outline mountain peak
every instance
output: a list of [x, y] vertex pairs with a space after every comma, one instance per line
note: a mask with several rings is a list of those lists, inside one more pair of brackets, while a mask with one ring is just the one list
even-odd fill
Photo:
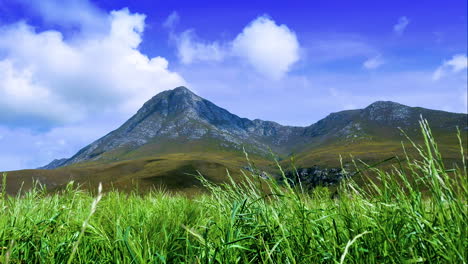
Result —
[[181, 86], [169, 91], [172, 98], [177, 98], [174, 103], [181, 102], [185, 103], [190, 102], [195, 102], [203, 100], [204, 99], [197, 95], [187, 88], [183, 86]]
[[198, 99], [201, 98], [189, 89], [184, 86], [180, 86], [169, 91], [169, 95], [171, 96], [182, 97], [186, 97], [194, 99]]
[[408, 107], [408, 106], [391, 101], [377, 101], [373, 103], [366, 107], [366, 109], [371, 108], [395, 108], [404, 107]]
[[196, 107], [196, 103], [204, 100], [184, 86], [181, 86], [176, 88], [159, 93], [146, 102], [143, 106], [137, 113], [146, 117], [149, 114], [156, 112], [166, 116], [172, 113], [179, 113], [182, 111]]
[[190, 93], [194, 94], [193, 93], [191, 90], [184, 86], [181, 86], [177, 87], [171, 90], [171, 91], [176, 92]]
[[412, 115], [412, 109], [411, 107], [394, 102], [390, 101], [376, 101], [364, 109], [363, 110], [363, 115], [366, 116], [370, 120], [384, 122], [397, 122], [410, 123], [409, 119]]

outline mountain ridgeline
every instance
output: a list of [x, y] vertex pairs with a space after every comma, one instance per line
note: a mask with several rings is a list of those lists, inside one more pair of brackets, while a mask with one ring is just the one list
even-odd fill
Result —
[[378, 101], [363, 109], [343, 111], [331, 114], [316, 123], [306, 127], [284, 126], [274, 122], [256, 119], [252, 120], [235, 115], [205, 99], [198, 96], [185, 87], [179, 87], [158, 94], [145, 103], [138, 112], [120, 127], [82, 149], [69, 159], [56, 160], [41, 168], [49, 169], [90, 162], [112, 162], [132, 159], [159, 154], [194, 152], [212, 152], [241, 151], [244, 147], [247, 152], [266, 157], [271, 151], [280, 156], [286, 157], [292, 154], [304, 157], [315, 150], [333, 146], [347, 146], [354, 147], [372, 142], [399, 142], [402, 138], [400, 128], [412, 137], [419, 134], [419, 121], [422, 117], [428, 120], [435, 134], [443, 136], [450, 134], [453, 138], [457, 127], [463, 131], [467, 131], [467, 115], [407, 106], [389, 101]]

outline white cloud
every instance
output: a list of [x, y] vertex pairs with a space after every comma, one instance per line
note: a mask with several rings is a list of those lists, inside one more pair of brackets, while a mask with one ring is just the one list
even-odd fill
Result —
[[[43, 122], [52, 123], [62, 123], [67, 120], [74, 121], [83, 117], [79, 108], [62, 101], [59, 97], [55, 95], [45, 87], [40, 84], [34, 82], [32, 70], [27, 68], [17, 70], [9, 59], [0, 61], [0, 111], [4, 113], [0, 117], [0, 121], [9, 123], [11, 122], [18, 124], [19, 120], [32, 116], [44, 119]], [[30, 120], [25, 123], [30, 123]], [[64, 113], [68, 114], [66, 117]]]
[[122, 122], [122, 120], [113, 120], [113, 116], [109, 115], [95, 120], [88, 120], [72, 125], [61, 127], [55, 127], [47, 131], [39, 133], [34, 129], [19, 127], [7, 127], [0, 125], [0, 134], [4, 137], [0, 141], [1, 148], [0, 155], [0, 172], [4, 171], [31, 168], [36, 168], [44, 165], [57, 158], [66, 158], [71, 156], [83, 147], [109, 132]]
[[290, 30], [286, 25], [278, 25], [272, 20], [264, 16], [262, 16], [251, 22], [236, 38], [233, 42], [233, 50], [234, 54], [247, 59], [250, 63], [257, 71], [262, 73], [275, 79], [281, 78], [285, 73], [289, 71], [292, 65], [299, 60], [299, 43], [295, 33]]
[[218, 42], [204, 42], [198, 39], [194, 31], [192, 30], [188, 30], [176, 37], [178, 49], [178, 55], [181, 62], [185, 64], [189, 64], [198, 61], [221, 61], [225, 56], [226, 51], [222, 47]]
[[247, 25], [237, 36], [234, 40], [223, 43], [202, 41], [197, 38], [193, 30], [186, 31], [175, 37], [177, 43], [178, 53], [181, 63], [188, 64], [198, 61], [220, 61], [229, 58], [238, 58], [245, 61], [259, 73], [271, 79], [280, 79], [288, 72], [293, 64], [299, 60], [299, 54], [300, 46], [295, 33], [289, 29], [286, 25], [278, 25], [271, 19], [265, 16], [260, 16]]
[[173, 11], [167, 18], [164, 22], [163, 25], [165, 27], [172, 30], [173, 29], [174, 29], [179, 22], [180, 21], [180, 17], [178, 13], [175, 11]]
[[106, 14], [93, 5], [89, 0], [69, 0], [65, 1], [61, 0], [17, 0], [18, 2], [23, 4], [25, 10], [30, 10], [39, 14], [44, 21], [61, 26], [70, 27], [78, 26], [83, 29], [88, 33], [97, 32], [105, 30], [107, 26], [106, 23]]
[[376, 69], [385, 63], [381, 55], [377, 55], [377, 56], [370, 58], [363, 63], [363, 67], [370, 70]]
[[401, 16], [403, 17], [400, 17], [397, 23], [397, 24], [394, 25], [393, 30], [397, 35], [402, 35], [404, 32], [406, 28], [410, 22], [410, 20], [405, 16]]
[[30, 119], [53, 124], [77, 121], [96, 111], [102, 111], [109, 108], [126, 113], [134, 112], [149, 98], [160, 91], [173, 88], [186, 82], [179, 75], [168, 70], [168, 61], [161, 57], [149, 58], [138, 50], [143, 35], [145, 16], [123, 10], [110, 12], [106, 19], [110, 29], [100, 34], [81, 34], [71, 39], [65, 40], [61, 33], [53, 30], [38, 32], [32, 27], [24, 23], [8, 25], [0, 28], [0, 77], [0, 112], [8, 114], [0, 114], [0, 122], [11, 123], [15, 120]]
[[459, 73], [465, 70], [465, 75], [466, 77], [467, 62], [468, 58], [467, 58], [466, 54], [457, 54], [452, 57], [452, 59], [443, 62], [443, 64], [436, 69], [432, 76], [433, 80], [438, 80], [452, 73]]

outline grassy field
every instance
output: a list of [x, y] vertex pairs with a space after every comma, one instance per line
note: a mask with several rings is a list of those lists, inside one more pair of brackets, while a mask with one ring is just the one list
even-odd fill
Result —
[[[89, 193], [70, 183], [63, 192], [50, 194], [39, 186], [21, 196], [13, 197], [4, 194], [8, 176], [4, 177], [0, 202], [0, 263], [466, 263], [468, 243], [467, 232], [467, 204], [468, 184], [464, 149], [460, 148], [460, 167], [445, 168], [442, 158], [426, 124], [421, 127], [426, 140], [424, 145], [413, 147], [420, 157], [406, 159], [392, 169], [383, 171], [369, 166], [364, 172], [344, 181], [333, 196], [327, 188], [318, 188], [306, 194], [298, 185], [294, 188], [252, 175], [245, 175], [245, 180], [216, 186], [203, 178], [199, 179], [211, 192], [190, 199], [184, 196], [172, 195], [160, 190], [141, 195], [135, 192], [130, 194], [116, 191]], [[356, 181], [367, 182], [367, 185], [357, 185]], [[357, 164], [361, 169], [367, 165]]]

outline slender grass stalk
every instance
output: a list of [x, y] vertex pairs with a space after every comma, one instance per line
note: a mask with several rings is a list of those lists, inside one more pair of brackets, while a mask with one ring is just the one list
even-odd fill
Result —
[[4, 263], [7, 264], [10, 262], [11, 254], [13, 248], [15, 243], [15, 240], [11, 240], [9, 246], [5, 249], [7, 249], [4, 259]]
[[67, 262], [67, 264], [71, 264], [74, 258], [79, 245], [85, 232], [87, 227], [88, 227], [89, 221], [94, 213], [95, 213], [98, 204], [102, 197], [102, 185], [100, 182], [99, 184], [97, 197], [94, 200], [91, 206], [91, 208], [88, 216], [83, 223], [81, 231], [75, 243], [74, 243], [72, 251]]
[[356, 242], [356, 240], [365, 235], [371, 233], [371, 232], [366, 231], [356, 236], [351, 240], [348, 242], [344, 250], [342, 255], [341, 256], [340, 260], [340, 264], [343, 264], [345, 261], [346, 256], [348, 253], [349, 247]]

